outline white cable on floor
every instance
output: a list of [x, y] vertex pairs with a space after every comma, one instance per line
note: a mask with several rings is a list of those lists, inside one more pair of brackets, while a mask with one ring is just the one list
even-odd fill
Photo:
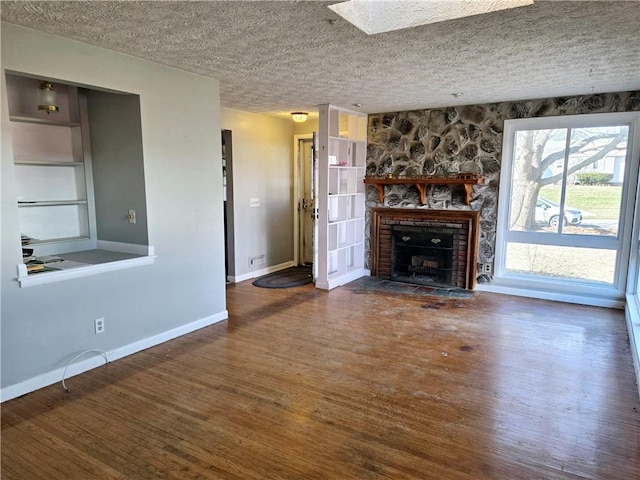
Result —
[[62, 378], [62, 386], [67, 392], [71, 390], [66, 386], [65, 381], [67, 371], [70, 366], [73, 362], [75, 360], [79, 357], [88, 353], [101, 353], [105, 359], [106, 364], [109, 363], [108, 357], [106, 352], [102, 350], [96, 349], [90, 349], [79, 353], [72, 358], [67, 364], [64, 370]]

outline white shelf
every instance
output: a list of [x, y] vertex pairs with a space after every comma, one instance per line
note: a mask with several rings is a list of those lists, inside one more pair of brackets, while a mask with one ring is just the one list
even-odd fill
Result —
[[9, 118], [11, 122], [36, 124], [66, 127], [80, 127], [80, 123], [76, 122], [72, 122], [60, 120], [44, 118], [39, 118], [33, 117], [12, 115]]
[[13, 163], [16, 165], [34, 166], [69, 167], [83, 167], [85, 162], [69, 161], [59, 161], [37, 160], [18, 160]]
[[40, 245], [65, 242], [82, 241], [90, 239], [86, 236], [77, 236], [75, 237], [54, 238], [50, 239], [32, 239], [27, 245], [23, 245], [24, 248], [28, 248], [31, 245]]
[[54, 206], [77, 205], [86, 205], [88, 200], [61, 200], [59, 201], [32, 201], [34, 202], [26, 201], [18, 201], [18, 207], [41, 207]]

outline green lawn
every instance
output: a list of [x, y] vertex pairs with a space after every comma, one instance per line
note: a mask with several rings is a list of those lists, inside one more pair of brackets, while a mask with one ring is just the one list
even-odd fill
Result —
[[[622, 191], [622, 186], [602, 186], [572, 185], [567, 188], [565, 204], [583, 211], [583, 217], [592, 218], [616, 220], [619, 215], [620, 203]], [[560, 186], [546, 186], [541, 189], [540, 196], [548, 199], [559, 204], [561, 191]]]

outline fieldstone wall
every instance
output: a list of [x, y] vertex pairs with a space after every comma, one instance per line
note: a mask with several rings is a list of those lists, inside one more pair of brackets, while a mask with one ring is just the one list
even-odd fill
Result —
[[[369, 221], [371, 208], [377, 207], [451, 209], [472, 209], [480, 211], [480, 237], [478, 253], [478, 264], [493, 263], [494, 259], [503, 126], [506, 119], [629, 111], [640, 111], [640, 91], [626, 92], [452, 107], [368, 115], [368, 132], [367, 175], [391, 175], [398, 176], [427, 175], [444, 175], [452, 173], [477, 173], [483, 176], [484, 184], [474, 186], [470, 206], [465, 205], [463, 187], [454, 185], [435, 185], [430, 187], [425, 204], [421, 204], [418, 192], [413, 185], [386, 185], [384, 203], [380, 203], [374, 186], [367, 186], [366, 236], [370, 235]], [[490, 283], [493, 277], [477, 272], [478, 283]]]

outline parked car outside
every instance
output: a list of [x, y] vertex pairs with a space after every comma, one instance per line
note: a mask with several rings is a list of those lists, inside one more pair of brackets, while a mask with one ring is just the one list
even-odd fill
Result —
[[[560, 206], [557, 204], [543, 197], [539, 197], [536, 204], [535, 217], [536, 221], [544, 223], [554, 228], [558, 227], [560, 216]], [[564, 212], [564, 225], [579, 225], [582, 221], [582, 212], [577, 208], [565, 205]]]

